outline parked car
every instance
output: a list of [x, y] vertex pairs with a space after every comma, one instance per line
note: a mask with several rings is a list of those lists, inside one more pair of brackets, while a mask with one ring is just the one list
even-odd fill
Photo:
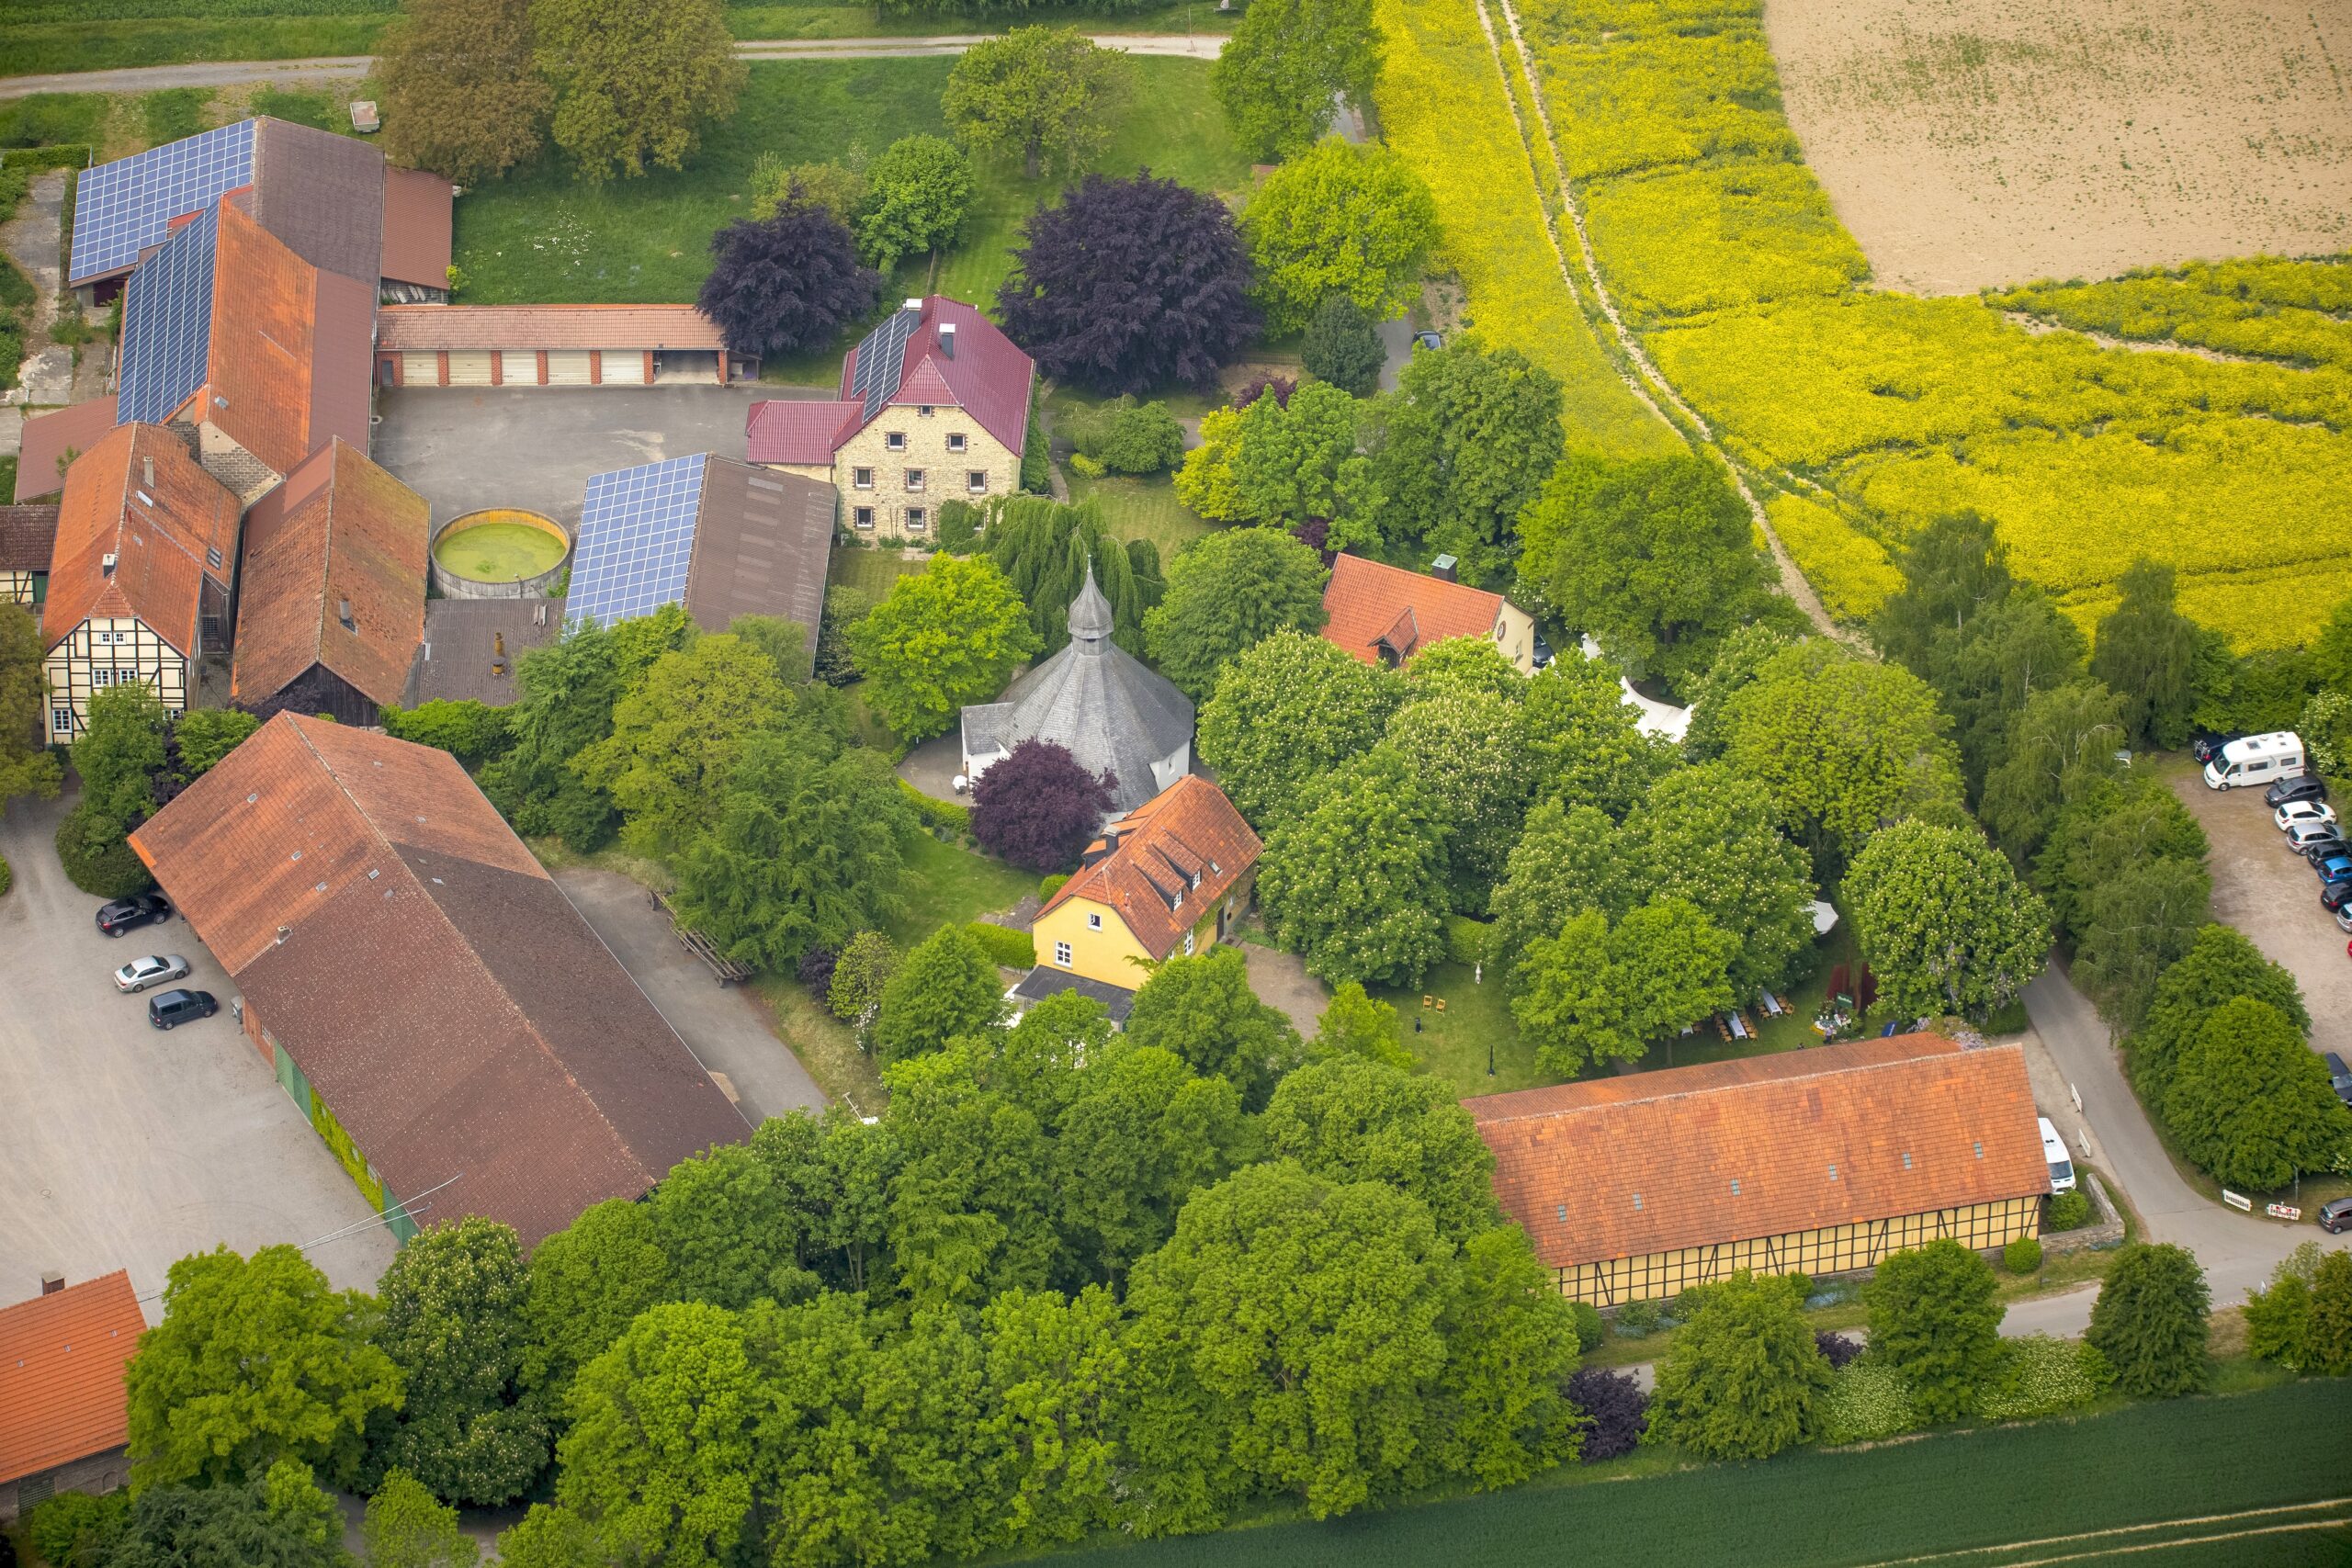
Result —
[[173, 912], [168, 900], [159, 893], [149, 893], [107, 903], [96, 912], [96, 919], [98, 930], [110, 937], [117, 937], [141, 925], [168, 921]]
[[2285, 780], [2271, 785], [2265, 792], [2265, 804], [2274, 808], [2294, 802], [2306, 801], [2324, 801], [2327, 793], [2324, 784], [2319, 777], [2308, 776]]
[[137, 994], [164, 982], [184, 978], [190, 973], [191, 967], [187, 958], [177, 955], [149, 955], [126, 964], [115, 972], [114, 978], [119, 989], [129, 994]]
[[2299, 800], [2278, 807], [2274, 814], [2274, 821], [2281, 831], [2290, 831], [2298, 826], [2307, 824], [2333, 824], [2337, 820], [2331, 806], [2321, 800]]
[[1415, 333], [1414, 344], [1417, 349], [1437, 350], [1442, 346], [1442, 335], [1436, 331], [1424, 331]]
[[2324, 886], [2321, 897], [2322, 907], [2332, 912], [2339, 911], [2352, 904], [2352, 879], [2331, 883]]
[[2314, 863], [2316, 872], [2323, 884], [2332, 884], [2352, 880], [2352, 854], [2338, 852]]
[[1555, 656], [1553, 648], [1541, 631], [1534, 633], [1532, 651], [1534, 670], [1540, 671], [1548, 667], [1553, 663]]
[[2197, 734], [2191, 741], [2192, 754], [2197, 761], [2201, 764], [2211, 761], [2229, 741], [2245, 738], [2245, 732], [2227, 732], [2203, 731]]
[[2334, 909], [2334, 916], [2340, 930], [2352, 933], [2352, 903], [2339, 903]]
[[2308, 861], [2314, 864], [2337, 853], [2352, 853], [2352, 842], [2347, 842], [2340, 831], [2329, 829], [2296, 846]]
[[2340, 1100], [2352, 1107], [2352, 1069], [2348, 1069], [2341, 1055], [2334, 1052], [2324, 1052], [2323, 1061], [2330, 1076], [2332, 1086]]
[[179, 1023], [211, 1017], [218, 1010], [217, 1001], [209, 992], [176, 988], [158, 994], [149, 1003], [150, 1024], [158, 1030], [168, 1031]]
[[2339, 1234], [2352, 1227], [2352, 1196], [2334, 1200], [2321, 1207], [2317, 1213], [2318, 1224], [2332, 1234]]
[[2334, 821], [2297, 822], [2286, 829], [2287, 840], [2290, 846], [2300, 852], [2307, 852], [2320, 843], [2333, 840], [2340, 840], [2344, 836]]

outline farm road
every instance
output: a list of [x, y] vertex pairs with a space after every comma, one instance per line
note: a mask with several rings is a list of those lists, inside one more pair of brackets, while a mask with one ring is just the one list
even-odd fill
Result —
[[[142, 93], [178, 87], [212, 87], [302, 80], [364, 79], [374, 63], [370, 56], [342, 56], [263, 62], [214, 62], [0, 78], [0, 100], [51, 92]], [[959, 54], [994, 34], [963, 34], [890, 38], [743, 40], [735, 45], [738, 57], [753, 62], [941, 56]], [[1136, 54], [1214, 60], [1220, 53], [1227, 35], [1115, 34], [1095, 36], [1096, 44]]]

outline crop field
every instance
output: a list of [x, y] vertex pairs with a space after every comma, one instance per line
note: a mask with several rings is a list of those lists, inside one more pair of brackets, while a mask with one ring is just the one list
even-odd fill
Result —
[[1623, 386], [1571, 290], [1547, 233], [1537, 185], [1471, 0], [1377, 0], [1374, 10], [1385, 38], [1385, 60], [1374, 100], [1385, 141], [1424, 176], [1435, 196], [1444, 240], [1439, 265], [1454, 271], [1469, 294], [1465, 320], [1490, 346], [1513, 346], [1560, 378], [1566, 388], [1565, 423], [1571, 446], [1619, 456], [1658, 455], [1680, 449], [1680, 438]]
[[[2334, 261], [2267, 261], [2165, 274], [2135, 286], [2171, 307], [2161, 321], [2089, 287], [2041, 287], [2029, 299], [1926, 298], [1873, 287], [1869, 268], [1788, 130], [1756, 0], [1530, 0], [1520, 9], [1568, 171], [1579, 189], [1601, 276], [1667, 379], [1716, 428], [1727, 450], [1787, 491], [1807, 479], [1835, 494], [1836, 513], [1784, 502], [1794, 554], [1838, 615], [1860, 615], [1885, 585], [1885, 560], [1909, 533], [1940, 513], [1973, 507], [1996, 520], [2018, 568], [2087, 624], [2111, 602], [2117, 577], [2143, 554], [2179, 569], [2184, 607], [2247, 649], [2307, 641], [2352, 576], [2352, 369], [2333, 349], [2351, 270]], [[2106, 346], [2075, 332], [2031, 332], [2008, 311], [2121, 336], [2191, 344], [2198, 323], [2225, 321], [2301, 348], [2258, 357]], [[1857, 537], [1857, 560], [1838, 559], [1840, 533]]]
[[2106, 1415], [1930, 1437], [1861, 1450], [1800, 1452], [1757, 1463], [1695, 1466], [1659, 1475], [1657, 1455], [1644, 1453], [1516, 1490], [1316, 1524], [1288, 1522], [1195, 1539], [1083, 1551], [1049, 1560], [1074, 1568], [1395, 1568], [1430, 1563], [1607, 1562], [1614, 1568], [1767, 1562], [1786, 1568], [1883, 1568], [1931, 1561], [1944, 1568], [2021, 1568], [2027, 1564], [2139, 1562], [2261, 1568], [2343, 1563], [2352, 1548], [2352, 1488], [2343, 1471], [2345, 1425], [2352, 1420], [2352, 1383], [2319, 1379], [2244, 1395], [2132, 1405]]
[[2042, 276], [2098, 278], [2137, 267], [2264, 253], [2301, 255], [2352, 249], [2345, 167], [2352, 153], [2352, 7], [2301, 0], [1774, 0], [1764, 19], [1792, 123], [1810, 162], [1886, 285], [1924, 293], [1968, 293]]
[[2169, 344], [2228, 355], [2278, 360], [2301, 367], [2352, 366], [2352, 254], [2313, 261], [2257, 257], [2222, 263], [2136, 270], [2123, 277], [2097, 283], [2037, 283], [1988, 295], [1996, 307], [2083, 331], [2139, 342]]

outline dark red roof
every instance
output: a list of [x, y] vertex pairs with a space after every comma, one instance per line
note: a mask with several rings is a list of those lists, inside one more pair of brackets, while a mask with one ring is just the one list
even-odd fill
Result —
[[23, 423], [14, 498], [19, 502], [59, 492], [64, 481], [57, 463], [69, 452], [78, 454], [94, 448], [117, 424], [117, 398], [107, 395], [30, 417]]
[[862, 405], [854, 401], [831, 400], [766, 400], [752, 404], [746, 418], [747, 460], [759, 464], [830, 465], [836, 447], [861, 426]]
[[[991, 435], [1017, 456], [1024, 447], [1035, 363], [977, 308], [936, 294], [921, 300], [922, 321], [906, 338], [897, 392], [887, 400], [890, 405], [958, 406], [971, 414]], [[844, 401], [853, 398], [860, 355], [884, 338], [879, 328], [844, 359], [841, 395]], [[956, 327], [953, 356], [942, 349], [940, 328], [946, 323]]]
[[147, 1325], [126, 1272], [120, 1270], [0, 1309], [0, 1484], [123, 1446], [128, 1439], [126, 1369]]
[[0, 570], [39, 572], [46, 573], [51, 568], [57, 529], [62, 509], [58, 503], [0, 506]]
[[383, 280], [446, 290], [452, 253], [454, 189], [448, 181], [429, 172], [387, 165], [385, 172], [383, 234], [380, 266]]

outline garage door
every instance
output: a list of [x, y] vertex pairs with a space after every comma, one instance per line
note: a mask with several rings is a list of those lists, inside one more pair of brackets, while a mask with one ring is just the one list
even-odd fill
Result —
[[451, 351], [448, 355], [448, 385], [477, 387], [490, 385], [492, 380], [492, 351]]
[[537, 357], [535, 351], [503, 351], [503, 355], [502, 374], [504, 386], [535, 385], [537, 381]]
[[605, 349], [601, 356], [602, 379], [605, 384], [631, 385], [644, 385], [644, 354], [642, 350]]
[[590, 367], [589, 352], [585, 350], [552, 350], [548, 353], [548, 380], [550, 385], [587, 385], [590, 381]]
[[437, 353], [415, 351], [401, 354], [401, 384], [406, 387], [433, 387], [438, 384], [439, 378]]

